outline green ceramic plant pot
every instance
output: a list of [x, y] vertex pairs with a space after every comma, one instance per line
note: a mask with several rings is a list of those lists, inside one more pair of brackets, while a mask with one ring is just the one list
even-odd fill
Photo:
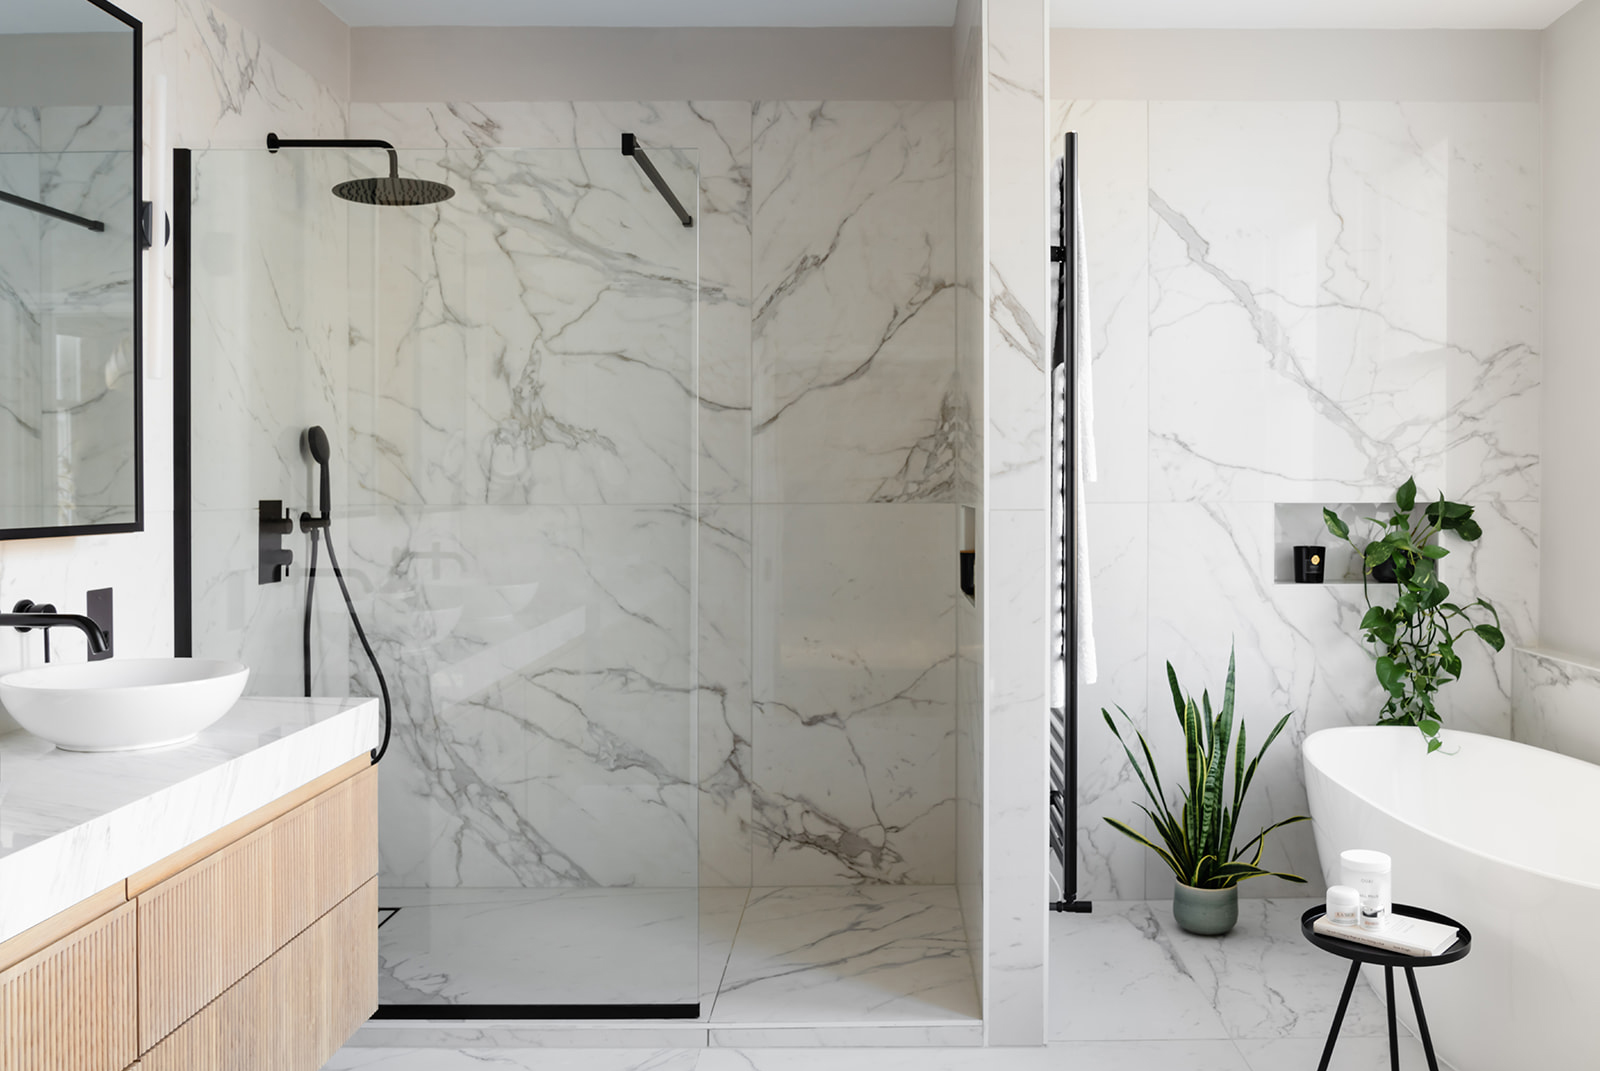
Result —
[[1173, 912], [1178, 925], [1185, 931], [1199, 935], [1214, 936], [1226, 934], [1235, 926], [1238, 918], [1238, 886], [1221, 889], [1198, 889], [1179, 883], [1174, 888]]

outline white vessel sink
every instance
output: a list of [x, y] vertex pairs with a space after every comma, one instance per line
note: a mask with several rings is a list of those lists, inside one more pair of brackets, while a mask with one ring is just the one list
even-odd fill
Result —
[[24, 729], [68, 751], [103, 752], [157, 747], [186, 741], [221, 718], [241, 696], [250, 671], [238, 662], [179, 658], [119, 660], [53, 665], [0, 676], [0, 704]]

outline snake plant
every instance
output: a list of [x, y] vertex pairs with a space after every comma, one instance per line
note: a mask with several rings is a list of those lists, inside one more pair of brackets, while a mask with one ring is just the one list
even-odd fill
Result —
[[[1187, 782], [1177, 814], [1166, 803], [1166, 794], [1147, 741], [1124, 710], [1117, 709], [1137, 737], [1144, 759], [1143, 765], [1125, 741], [1109, 711], [1101, 709], [1106, 722], [1123, 747], [1153, 806], [1140, 805], [1163, 844], [1157, 844], [1114, 817], [1104, 819], [1112, 826], [1153, 851], [1171, 868], [1180, 883], [1199, 889], [1224, 889], [1250, 878], [1269, 875], [1304, 884], [1300, 876], [1266, 870], [1259, 865], [1267, 834], [1281, 827], [1308, 820], [1309, 816], [1299, 815], [1270, 824], [1239, 849], [1232, 847], [1243, 803], [1262, 757], [1293, 714], [1284, 714], [1247, 767], [1246, 730], [1240, 719], [1236, 746], [1232, 738], [1235, 720], [1235, 662], [1232, 650], [1221, 708], [1213, 713], [1208, 692], [1203, 692], [1200, 704], [1184, 694], [1170, 661], [1166, 668], [1175, 709], [1185, 738]], [[1234, 759], [1231, 801], [1225, 799], [1230, 751]]]

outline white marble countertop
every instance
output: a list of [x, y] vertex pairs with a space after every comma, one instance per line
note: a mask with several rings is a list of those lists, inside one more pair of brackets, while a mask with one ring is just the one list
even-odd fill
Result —
[[380, 709], [375, 699], [244, 698], [218, 722], [189, 744], [147, 751], [91, 754], [61, 752], [46, 741], [20, 730], [0, 735], [0, 940], [7, 939], [289, 793], [376, 746], [380, 729]]

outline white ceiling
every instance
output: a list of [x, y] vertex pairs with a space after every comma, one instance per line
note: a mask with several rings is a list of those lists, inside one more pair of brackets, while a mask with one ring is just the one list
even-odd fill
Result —
[[1229, 29], [1358, 28], [1391, 29], [1543, 29], [1577, 4], [1578, 0], [1051, 0], [1052, 26], [1091, 28], [1224, 28]]
[[[322, 0], [327, 7], [351, 26], [550, 26], [693, 27], [950, 26], [957, 0]], [[1498, 28], [1542, 29], [1575, 5], [1579, 0], [1049, 0], [1053, 26], [1097, 28]], [[4, 0], [6, 4], [31, 3], [38, 0]]]
[[324, 4], [350, 26], [600, 26], [623, 27], [735, 27], [952, 26], [957, 0], [323, 0]]

